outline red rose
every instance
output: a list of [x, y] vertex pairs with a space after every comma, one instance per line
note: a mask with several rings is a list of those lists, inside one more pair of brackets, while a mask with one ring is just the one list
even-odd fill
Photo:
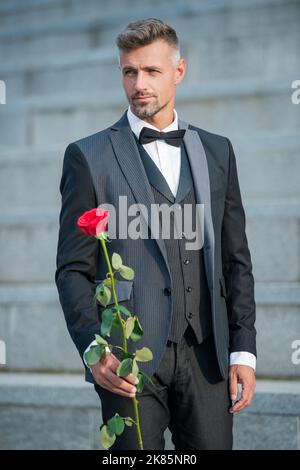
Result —
[[102, 232], [106, 230], [107, 220], [109, 216], [109, 212], [101, 208], [96, 208], [85, 212], [78, 218], [77, 225], [86, 235], [90, 235], [95, 236]]

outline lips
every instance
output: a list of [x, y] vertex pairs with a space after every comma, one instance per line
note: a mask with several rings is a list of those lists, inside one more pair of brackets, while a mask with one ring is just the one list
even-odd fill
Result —
[[143, 100], [151, 98], [151, 96], [143, 96], [145, 97], [140, 97], [134, 98], [137, 100]]

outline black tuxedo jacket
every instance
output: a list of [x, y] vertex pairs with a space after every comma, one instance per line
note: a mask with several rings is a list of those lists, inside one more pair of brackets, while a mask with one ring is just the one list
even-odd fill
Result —
[[[151, 214], [151, 204], [155, 204], [153, 194], [125, 112], [119, 121], [106, 129], [70, 144], [65, 151], [60, 188], [62, 199], [55, 279], [69, 332], [81, 356], [96, 334], [100, 332], [102, 306], [92, 306], [92, 300], [97, 282], [106, 277], [107, 269], [100, 244], [94, 237], [87, 237], [76, 226], [77, 219], [83, 212], [104, 204], [111, 204], [116, 208], [117, 220], [116, 233], [118, 233], [118, 215], [126, 210], [119, 196], [126, 196], [127, 205], [142, 203]], [[235, 155], [230, 141], [225, 137], [207, 132], [179, 119], [179, 128], [186, 129], [184, 140], [192, 172], [197, 204], [204, 204], [204, 257], [206, 274], [211, 297], [211, 313], [216, 352], [221, 375], [227, 379], [229, 352], [246, 351], [256, 354], [256, 345], [254, 285], [251, 259], [245, 229], [245, 216], [239, 186]], [[170, 323], [172, 295], [172, 281], [163, 238], [133, 239], [116, 237], [107, 245], [110, 257], [114, 251], [121, 255], [124, 263], [135, 270], [134, 281], [123, 281], [117, 284], [117, 295], [119, 300], [138, 316], [144, 330], [144, 335], [138, 343], [128, 342], [129, 352], [146, 345], [153, 351], [153, 360], [147, 363], [140, 363], [141, 370], [151, 375], [155, 372], [165, 349]], [[111, 344], [122, 345], [122, 337], [119, 331], [113, 333], [109, 340]], [[86, 380], [93, 382], [91, 373], [86, 368]]]

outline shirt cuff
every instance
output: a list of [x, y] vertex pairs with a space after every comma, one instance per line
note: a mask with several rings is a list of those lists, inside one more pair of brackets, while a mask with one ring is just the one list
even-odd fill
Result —
[[256, 367], [256, 356], [253, 354], [249, 352], [243, 351], [240, 351], [236, 352], [230, 353], [230, 366], [233, 365], [246, 365], [252, 367], [255, 371]]

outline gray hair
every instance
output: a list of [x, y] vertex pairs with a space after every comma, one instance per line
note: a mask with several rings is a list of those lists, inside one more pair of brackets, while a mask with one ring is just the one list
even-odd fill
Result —
[[149, 18], [147, 19], [141, 20], [129, 23], [124, 30], [119, 33], [116, 39], [116, 43], [119, 51], [127, 52], [152, 43], [157, 40], [163, 40], [175, 49], [172, 55], [173, 64], [176, 65], [180, 57], [179, 41], [175, 30], [170, 26], [161, 20], [154, 18]]

